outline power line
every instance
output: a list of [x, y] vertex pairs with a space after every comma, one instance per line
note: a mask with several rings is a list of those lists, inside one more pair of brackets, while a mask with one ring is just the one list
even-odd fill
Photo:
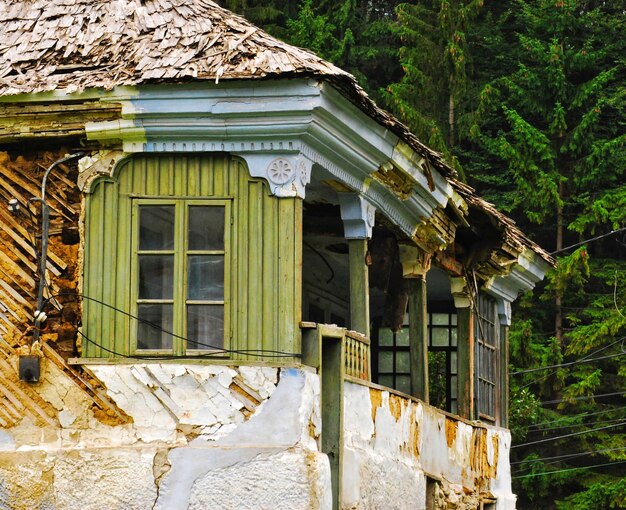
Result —
[[622, 461], [612, 462], [607, 463], [588, 466], [576, 468], [570, 468], [539, 473], [534, 473], [516, 476], [512, 476], [512, 479], [516, 479], [548, 475], [553, 474], [578, 470], [583, 470], [612, 465], [616, 465], [626, 463], [626, 460]]
[[615, 230], [612, 230], [611, 232], [594, 237], [583, 241], [552, 252], [550, 255], [555, 255], [564, 251], [581, 246], [587, 243], [589, 243], [620, 232], [626, 231], [626, 227]]
[[556, 430], [560, 430], [568, 428], [586, 426], [586, 427], [609, 423], [613, 423], [619, 421], [624, 420], [625, 417], [618, 418], [614, 418], [614, 419], [598, 421], [590, 424], [580, 423], [571, 424], [567, 425], [563, 425], [555, 427], [539, 428], [534, 430], [533, 432], [544, 432]]
[[529, 428], [556, 423], [570, 419], [581, 418], [614, 412], [624, 409], [626, 409], [626, 405], [621, 407], [619, 407], [605, 410], [592, 413], [585, 412], [577, 414], [562, 417], [558, 419], [545, 422], [541, 422], [536, 424], [529, 425]]
[[511, 449], [518, 448], [541, 443], [563, 439], [576, 436], [608, 429], [626, 425], [626, 421], [620, 423], [606, 426], [598, 428], [590, 429], [573, 433], [567, 434], [560, 436], [538, 440], [534, 441], [511, 446]]
[[515, 465], [539, 461], [560, 459], [591, 455], [598, 453], [602, 453], [614, 451], [625, 450], [626, 446], [623, 447], [603, 449], [570, 454], [538, 458], [526, 459], [520, 461], [510, 462], [510, 465]]
[[[600, 348], [578, 359], [584, 360], [601, 352], [611, 347], [616, 344], [621, 342], [623, 343], [626, 337], [621, 337], [606, 346]], [[524, 389], [545, 379], [556, 372], [553, 370], [552, 372], [535, 380], [530, 382], [519, 388], [519, 390]]]
[[[194, 356], [183, 356], [179, 358], [205, 358], [228, 353], [262, 357], [301, 357], [300, 353], [292, 353], [276, 350], [254, 349], [226, 349], [209, 344], [193, 340], [194, 344], [214, 350], [209, 353], [205, 353]], [[54, 298], [62, 296], [85, 299], [96, 303], [111, 309], [149, 326], [159, 331], [181, 340], [190, 341], [185, 337], [166, 330], [157, 325], [98, 299], [83, 294], [66, 292], [50, 296], [46, 301], [46, 303]], [[140, 359], [172, 359], [177, 356], [169, 355], [165, 357], [153, 356], [131, 356], [122, 354], [104, 347], [93, 340], [85, 336], [77, 327], [74, 328], [88, 341], [94, 345], [101, 347], [107, 352], [127, 358]]]
[[584, 363], [588, 363], [622, 356], [626, 355], [626, 352], [622, 352], [620, 353], [594, 358], [586, 359], [582, 359], [575, 361], [559, 364], [535, 368], [512, 372], [509, 372], [509, 375], [515, 375], [535, 372], [545, 370], [560, 368]]
[[602, 394], [597, 395], [593, 395], [574, 397], [560, 399], [547, 401], [542, 401], [538, 404], [555, 404], [565, 402], [574, 401], [587, 400], [595, 398], [600, 398], [605, 397], [622, 395], [626, 394], [626, 391], [622, 392], [618, 392]]

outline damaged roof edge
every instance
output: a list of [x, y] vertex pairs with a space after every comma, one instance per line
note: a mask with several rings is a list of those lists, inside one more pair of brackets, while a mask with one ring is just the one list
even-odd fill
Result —
[[[376, 105], [359, 85], [353, 76], [306, 50], [292, 46], [273, 37], [241, 17], [208, 0], [200, 0], [190, 3], [186, 0], [151, 1], [123, 0], [116, 2], [100, 2], [96, 0], [17, 0], [3, 10], [0, 22], [0, 97], [7, 96], [8, 102], [24, 102], [30, 98], [21, 94], [41, 93], [40, 100], [47, 97], [54, 101], [84, 91], [83, 97], [104, 98], [109, 90], [125, 91], [130, 98], [141, 85], [158, 84], [225, 83], [237, 87], [236, 82], [314, 78], [328, 84], [363, 113], [406, 145], [395, 143], [388, 160], [409, 176], [419, 182], [419, 188], [429, 190], [419, 196], [426, 204], [423, 213], [450, 200], [450, 187], [471, 207], [483, 210], [504, 232], [504, 239], [519, 252], [527, 247], [549, 264], [555, 263], [552, 257], [524, 235], [511, 220], [476, 195], [472, 188], [458, 181], [456, 174], [440, 154], [426, 146], [400, 121]], [[428, 178], [432, 167], [443, 179]], [[419, 157], [402, 158], [411, 151]], [[135, 132], [136, 142], [142, 141], [141, 133]], [[82, 31], [90, 37], [74, 37]], [[420, 209], [418, 203], [407, 210]], [[172, 30], [164, 31], [163, 26], [172, 26]], [[392, 141], [385, 132], [386, 143]]]

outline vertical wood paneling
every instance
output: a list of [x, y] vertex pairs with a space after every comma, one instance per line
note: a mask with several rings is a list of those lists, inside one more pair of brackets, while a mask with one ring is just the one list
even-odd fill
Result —
[[[87, 198], [85, 255], [86, 259], [84, 293], [132, 314], [131, 284], [132, 244], [131, 218], [132, 201], [130, 197], [177, 196], [232, 199], [232, 222], [226, 217], [226, 225], [231, 227], [230, 290], [229, 322], [232, 336], [225, 332], [225, 344], [232, 349], [262, 349], [300, 352], [299, 327], [301, 300], [301, 223], [302, 204], [300, 199], [279, 199], [270, 195], [264, 183], [250, 178], [244, 163], [227, 155], [179, 156], [146, 155], [127, 160], [120, 165], [115, 182], [101, 182]], [[120, 353], [128, 353], [130, 338], [137, 324], [127, 316], [92, 302], [85, 302], [85, 335]], [[109, 354], [84, 342], [85, 356], [110, 356]], [[259, 359], [254, 356], [232, 355], [233, 358]]]
[[[277, 208], [275, 202], [269, 195], [266, 189], [263, 189], [263, 222], [261, 232], [262, 242], [262, 290], [264, 298], [267, 296], [277, 296], [279, 285], [277, 275], [278, 258], [275, 254], [278, 229], [278, 217]], [[278, 344], [278, 325], [277, 321], [264, 320], [262, 333], [263, 341], [262, 349], [275, 350]], [[276, 310], [276, 302], [267, 299], [263, 299], [261, 312], [264, 317], [270, 317], [274, 315]]]
[[[118, 193], [109, 193], [104, 204], [104, 213], [108, 219], [102, 223], [102, 228], [103, 232], [102, 237], [103, 243], [102, 247], [104, 260], [107, 260], [106, 270], [103, 275], [102, 279], [102, 287], [101, 300], [106, 303], [110, 303], [108, 296], [115, 296], [116, 264], [117, 260], [116, 253], [118, 236], [114, 235], [117, 231], [117, 222], [118, 216], [117, 211], [118, 197]], [[105, 345], [110, 349], [115, 350], [115, 328], [114, 324], [117, 314], [114, 309], [109, 306], [102, 306], [101, 310], [102, 318], [101, 343]]]

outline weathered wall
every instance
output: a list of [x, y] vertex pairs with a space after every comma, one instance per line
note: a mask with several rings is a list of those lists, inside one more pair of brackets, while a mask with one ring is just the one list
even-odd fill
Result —
[[51, 423], [37, 423], [26, 415], [13, 427], [0, 430], [0, 508], [5, 509], [175, 509], [198, 508], [310, 509], [330, 507], [330, 472], [326, 456], [319, 453], [315, 438], [319, 433], [319, 379], [312, 372], [299, 369], [163, 364], [127, 365], [93, 365], [89, 368], [107, 388], [107, 393], [132, 420], [116, 424], [93, 414], [93, 401], [52, 363], [45, 363], [43, 381], [33, 388], [49, 408]]
[[[488, 502], [496, 498], [498, 510], [515, 509], [515, 497], [512, 493], [508, 456], [511, 436], [507, 430], [494, 427], [474, 426], [445, 414], [436, 409], [405, 397], [373, 387], [346, 381], [344, 385], [344, 448], [342, 504], [344, 509], [389, 508], [388, 502], [394, 501], [394, 509], [478, 509], [481, 501]], [[427, 484], [434, 502], [426, 502]], [[398, 493], [404, 494], [402, 498], [397, 498]]]
[[[40, 196], [41, 181], [45, 171], [52, 163], [65, 155], [69, 151], [63, 148], [57, 151], [31, 150], [26, 157], [18, 153], [0, 152], [0, 335], [5, 342], [0, 342], [0, 350], [6, 354], [12, 354], [12, 349], [27, 344], [32, 334], [33, 314], [35, 310], [38, 284], [36, 251], [33, 245], [39, 230], [40, 207], [35, 203], [31, 207], [32, 215], [28, 213], [26, 206], [30, 198]], [[43, 326], [41, 340], [50, 343], [64, 359], [75, 354], [76, 325], [78, 321], [78, 304], [75, 298], [67, 294], [75, 292], [78, 275], [77, 261], [78, 247], [78, 217], [80, 209], [80, 196], [74, 182], [77, 174], [75, 164], [59, 164], [49, 175], [47, 189], [47, 202], [50, 208], [50, 231], [47, 267], [48, 295], [53, 294], [56, 298], [46, 310], [49, 318]], [[22, 204], [18, 214], [11, 214], [5, 205], [12, 199], [16, 199]]]
[[[42, 382], [30, 387], [46, 419], [22, 405], [22, 417], [0, 431], [0, 509], [196, 509], [331, 509], [330, 464], [318, 447], [321, 430], [319, 378], [312, 369], [163, 363], [127, 364], [94, 364], [87, 367], [123, 416], [99, 410], [90, 396], [51, 361], [44, 359]], [[493, 427], [473, 426], [414, 400], [378, 388], [346, 380], [344, 387], [344, 447], [342, 509], [476, 510], [481, 501], [497, 500], [497, 510], [515, 509], [515, 499], [511, 493], [508, 460], [510, 438], [507, 431]]]

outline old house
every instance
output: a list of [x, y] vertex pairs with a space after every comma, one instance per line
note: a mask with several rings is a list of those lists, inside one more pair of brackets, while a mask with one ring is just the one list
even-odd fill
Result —
[[1, 508], [160, 509], [212, 508], [293, 509], [321, 508], [514, 509], [508, 457], [511, 439], [507, 426], [507, 335], [512, 300], [539, 281], [553, 260], [506, 218], [461, 182], [445, 161], [367, 97], [353, 77], [312, 54], [279, 41], [208, 0], [5, 0], [0, 7], [0, 248], [0, 502]]

